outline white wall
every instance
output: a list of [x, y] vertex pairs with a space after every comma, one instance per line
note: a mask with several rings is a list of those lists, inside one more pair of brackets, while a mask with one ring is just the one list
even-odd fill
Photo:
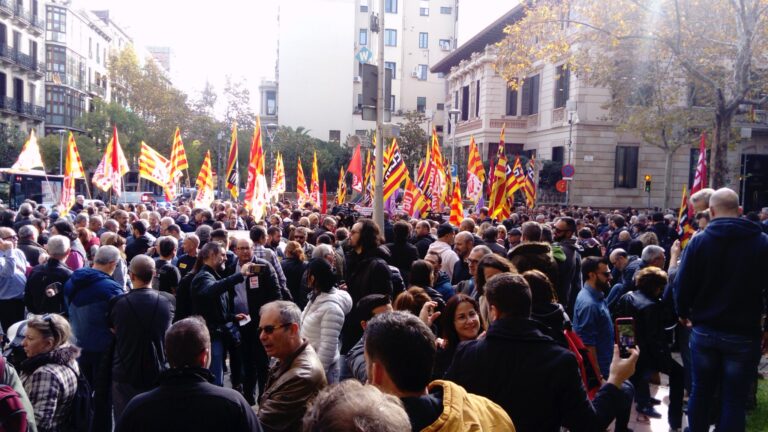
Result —
[[307, 128], [312, 136], [325, 140], [329, 139], [329, 130], [341, 130], [341, 140], [354, 131], [351, 124], [353, 81], [354, 44], [358, 35], [355, 26], [355, 0], [294, 0], [282, 4], [280, 9], [278, 66], [279, 70], [279, 89], [278, 100], [280, 125]]

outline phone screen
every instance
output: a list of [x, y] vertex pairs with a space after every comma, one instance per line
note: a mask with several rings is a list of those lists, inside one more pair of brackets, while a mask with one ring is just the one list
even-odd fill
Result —
[[619, 318], [616, 322], [617, 343], [619, 347], [621, 357], [625, 358], [629, 356], [628, 349], [636, 347], [636, 339], [633, 318]]

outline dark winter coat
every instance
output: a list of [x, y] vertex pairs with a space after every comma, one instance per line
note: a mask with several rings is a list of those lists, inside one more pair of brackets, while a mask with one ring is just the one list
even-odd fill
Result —
[[[24, 298], [26, 306], [30, 313], [38, 314], [55, 313], [62, 314], [66, 314], [66, 309], [63, 290], [65, 284], [69, 279], [73, 272], [64, 264], [60, 261], [50, 257], [47, 262], [34, 267], [27, 279]], [[50, 298], [46, 293], [49, 286], [56, 293]]]

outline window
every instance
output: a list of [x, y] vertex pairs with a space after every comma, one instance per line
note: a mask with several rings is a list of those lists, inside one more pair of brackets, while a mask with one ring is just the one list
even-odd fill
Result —
[[359, 137], [366, 137], [368, 133], [367, 130], [355, 130], [355, 135], [357, 135]]
[[428, 33], [424, 32], [420, 32], [419, 35], [419, 48], [423, 49], [427, 49], [428, 47]]
[[437, 72], [437, 78], [443, 78], [445, 77], [445, 73], [443, 72]]
[[385, 46], [397, 46], [397, 30], [393, 29], [384, 29]]
[[357, 96], [357, 108], [362, 108], [362, 106], [363, 98], [362, 93], [358, 93]]
[[359, 39], [358, 41], [359, 45], [367, 45], [368, 43], [368, 30], [366, 29], [360, 29], [359, 32]]
[[339, 130], [329, 130], [329, 141], [332, 142], [336, 142], [336, 143], [340, 142], [341, 135], [341, 131]]
[[369, 9], [368, 10], [368, 5], [360, 5], [360, 12], [363, 13], [367, 13]]
[[387, 13], [391, 13], [396, 14], [398, 11], [398, 0], [385, 0], [385, 12]]
[[46, 36], [47, 40], [58, 42], [66, 42], [66, 9], [61, 7], [51, 6], [47, 6], [46, 25]]
[[552, 149], [552, 161], [557, 162], [563, 162], [564, 160], [564, 146], [554, 146]]
[[425, 112], [426, 108], [427, 98], [425, 97], [417, 97], [417, 111], [423, 113]]
[[46, 45], [46, 63], [48, 71], [55, 74], [59, 74], [59, 78], [64, 82], [65, 81], [66, 63], [66, 48], [54, 45]]
[[429, 65], [421, 64], [417, 66], [417, 78], [420, 80], [427, 80], [428, 66]]
[[96, 63], [99, 64], [100, 64], [100, 46], [98, 42], [96, 44]]
[[444, 103], [437, 103], [436, 106], [436, 110], [439, 111], [443, 111], [444, 109]]
[[265, 91], [266, 101], [266, 115], [277, 115], [277, 108], [276, 91]]
[[638, 157], [638, 147], [623, 146], [619, 145], [616, 149], [614, 188], [637, 188]]
[[395, 95], [390, 95], [390, 103], [389, 107], [390, 111], [395, 111]]
[[427, 7], [422, 7], [418, 10], [420, 11], [420, 16], [429, 16], [429, 8]]
[[476, 81], [475, 102], [475, 109], [474, 114], [475, 112], [475, 117], [479, 117], [480, 99], [480, 80]]
[[556, 68], [555, 87], [555, 99], [554, 108], [558, 108], [565, 107], [569, 96], [570, 74], [570, 69], [568, 69], [566, 65], [561, 65]]
[[450, 39], [440, 39], [439, 42], [439, 46], [441, 50], [448, 51], [451, 49], [451, 43]]
[[533, 115], [538, 113], [539, 103], [539, 89], [540, 77], [538, 74], [531, 77], [529, 77], [524, 81], [522, 91], [522, 98], [521, 115]]
[[396, 62], [385, 62], [385, 69], [390, 69], [391, 71], [393, 81], [395, 78], [396, 80]]
[[468, 120], [469, 116], [470, 98], [470, 86], [463, 86], [461, 89], [461, 108], [460, 106], [461, 114], [461, 120], [464, 121]]
[[89, 59], [93, 59], [93, 49], [92, 42], [93, 42], [91, 37], [89, 37], [88, 47], [89, 55]]
[[448, 14], [448, 15], [452, 14], [452, 7], [440, 7], [440, 13], [443, 14]]
[[506, 107], [505, 114], [511, 116], [517, 116], [517, 110], [518, 90], [512, 90], [508, 85], [506, 93]]

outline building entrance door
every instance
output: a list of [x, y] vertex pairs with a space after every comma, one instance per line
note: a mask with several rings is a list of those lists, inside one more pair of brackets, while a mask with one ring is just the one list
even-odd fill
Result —
[[744, 212], [759, 211], [763, 207], [768, 207], [768, 155], [762, 155], [746, 154], [742, 156], [742, 164], [745, 165], [746, 181], [742, 180], [742, 186]]

